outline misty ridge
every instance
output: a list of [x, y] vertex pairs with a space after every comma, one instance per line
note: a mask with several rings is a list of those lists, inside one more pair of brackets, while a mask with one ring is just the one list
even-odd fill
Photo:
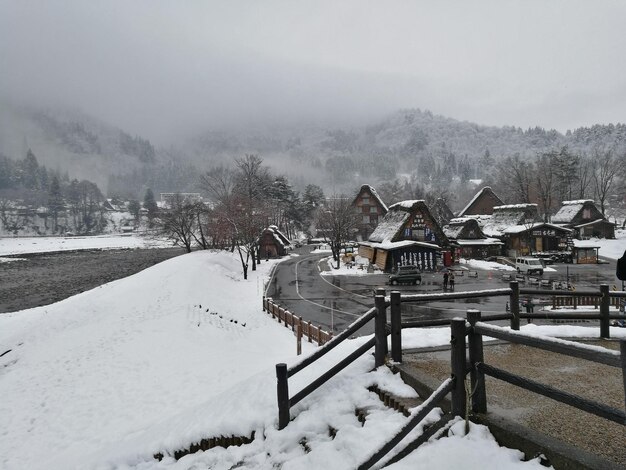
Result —
[[[146, 138], [132, 134], [110, 123], [76, 110], [44, 109], [5, 104], [0, 109], [0, 159], [16, 161], [24, 159], [30, 149], [40, 165], [69, 179], [87, 180], [95, 182], [105, 196], [139, 200], [149, 187], [157, 194], [163, 192], [198, 192], [198, 175], [215, 167], [232, 165], [233, 160], [247, 154], [259, 155], [275, 174], [286, 176], [296, 191], [303, 191], [307, 184], [319, 185], [328, 194], [353, 194], [361, 184], [418, 186], [427, 191], [435, 191], [456, 182], [463, 184], [470, 180], [494, 181], [496, 164], [506, 158], [516, 157], [529, 161], [546, 152], [558, 152], [565, 147], [570, 154], [589, 157], [595, 152], [609, 149], [619, 155], [626, 154], [626, 124], [596, 125], [562, 133], [537, 127], [531, 128], [485, 126], [438, 115], [426, 110], [404, 109], [380, 118], [369, 125], [342, 126], [319, 123], [292, 125], [252, 126], [229, 130], [210, 130], [158, 148]], [[460, 209], [468, 193], [456, 195], [450, 195], [447, 200], [452, 209]], [[6, 191], [9, 185], [6, 164], [0, 167], [0, 191]]]

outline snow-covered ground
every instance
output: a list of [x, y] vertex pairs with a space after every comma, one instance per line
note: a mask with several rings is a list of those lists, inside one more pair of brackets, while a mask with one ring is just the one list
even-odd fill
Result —
[[[323, 259], [319, 262], [326, 264], [328, 270], [321, 271], [320, 275], [330, 275], [334, 276], [339, 275], [354, 275], [359, 276], [371, 274], [368, 270], [369, 263], [368, 259], [355, 254], [352, 258], [352, 262], [346, 262], [348, 258], [342, 256], [340, 260], [340, 264], [339, 268], [336, 268], [336, 263], [331, 256]], [[379, 273], [381, 271], [373, 264], [372, 269]]]
[[[264, 263], [243, 282], [239, 261], [230, 253], [201, 251], [170, 259], [139, 273], [45, 307], [0, 315], [0, 468], [5, 469], [226, 469], [233, 468], [334, 469], [353, 468], [405, 423], [401, 414], [385, 407], [367, 387], [373, 383], [400, 396], [414, 396], [414, 391], [383, 367], [372, 373], [373, 358], [366, 354], [292, 409], [293, 421], [282, 432], [277, 430], [275, 363], [296, 361], [294, 334], [260, 311], [260, 297], [273, 262]], [[465, 469], [542, 468], [537, 461], [522, 462], [520, 452], [499, 447], [485, 427], [473, 426], [468, 436], [463, 436], [460, 423], [454, 426], [452, 436], [424, 446], [391, 468], [412, 470], [418, 463], [424, 468], [456, 468], [460, 461]], [[368, 338], [359, 338], [345, 342], [322, 359], [289, 380], [292, 395]], [[252, 444], [196, 453], [176, 461], [168, 455], [204, 438], [233, 435], [248, 436], [256, 432]], [[450, 333], [447, 328], [403, 331], [407, 347], [449, 344]], [[597, 330], [578, 327], [542, 327], [527, 324], [524, 329], [550, 334], [597, 336]], [[368, 410], [365, 425], [361, 426], [354, 413], [356, 408]], [[166, 455], [160, 463], [151, 456], [159, 451]], [[334, 439], [329, 436], [329, 426], [337, 430]], [[434, 410], [427, 420], [434, 419], [440, 411]], [[304, 342], [305, 354], [313, 347]], [[612, 328], [615, 337], [623, 330]]]
[[165, 239], [147, 236], [142, 236], [135, 234], [129, 235], [111, 235], [89, 236], [55, 237], [12, 237], [0, 238], [0, 256], [38, 253], [60, 251], [82, 250], [89, 249], [112, 249], [135, 248], [155, 248], [172, 247], [172, 242]]
[[615, 260], [623, 256], [626, 251], [626, 230], [618, 229], [615, 234], [616, 238], [614, 239], [599, 239], [593, 238], [589, 240], [574, 240], [574, 245], [582, 247], [588, 246], [595, 247], [599, 247], [599, 256]]

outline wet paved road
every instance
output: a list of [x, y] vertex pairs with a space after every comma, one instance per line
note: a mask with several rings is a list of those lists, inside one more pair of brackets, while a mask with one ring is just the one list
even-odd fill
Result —
[[[310, 254], [312, 247], [305, 246], [295, 251], [299, 256], [291, 258], [279, 264], [265, 293], [290, 311], [311, 321], [329, 331], [340, 332], [356, 318], [373, 306], [373, 290], [379, 287], [391, 290], [391, 286], [386, 285], [387, 274], [373, 274], [365, 276], [320, 276], [320, 261], [330, 253]], [[402, 316], [406, 320], [419, 320], [449, 318], [456, 316], [465, 316], [466, 309], [475, 308], [486, 314], [505, 313], [508, 297], [431, 302], [427, 304], [403, 304]], [[578, 289], [597, 289], [601, 283], [607, 283], [611, 286], [621, 287], [615, 276], [615, 260], [607, 264], [593, 265], [570, 265], [562, 264], [549, 266], [556, 271], [545, 272], [542, 278], [565, 282], [567, 278]], [[478, 278], [471, 278], [466, 275], [456, 277], [456, 292], [508, 287], [508, 283], [502, 280], [502, 271], [477, 270]], [[409, 293], [443, 292], [441, 273], [423, 273], [421, 286], [393, 286], [393, 290]], [[362, 334], [373, 333], [373, 324], [362, 330]]]

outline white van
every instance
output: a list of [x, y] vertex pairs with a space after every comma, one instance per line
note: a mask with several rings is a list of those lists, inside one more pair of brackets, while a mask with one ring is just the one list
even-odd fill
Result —
[[540, 259], [531, 257], [520, 257], [516, 258], [515, 267], [518, 273], [528, 274], [537, 273], [542, 276], [544, 267]]

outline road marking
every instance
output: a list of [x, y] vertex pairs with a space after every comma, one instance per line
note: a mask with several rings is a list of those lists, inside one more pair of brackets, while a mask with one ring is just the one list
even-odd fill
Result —
[[361, 316], [361, 314], [357, 314], [326, 306], [312, 301], [305, 298], [300, 294], [299, 287], [298, 271], [298, 267], [300, 263], [309, 259], [310, 257], [301, 260], [296, 263], [295, 268], [296, 293], [302, 300], [311, 304], [318, 306], [318, 307], [347, 315], [349, 315], [357, 318]]
[[[330, 285], [340, 290], [355, 296], [370, 299], [373, 297], [371, 296], [367, 296], [360, 294], [355, 293], [337, 286], [332, 283], [328, 281], [320, 274], [319, 273], [320, 278], [325, 282]], [[329, 259], [327, 258], [322, 258], [318, 263], [318, 271], [322, 272], [321, 271], [319, 267], [319, 263], [320, 263], [326, 259]]]

